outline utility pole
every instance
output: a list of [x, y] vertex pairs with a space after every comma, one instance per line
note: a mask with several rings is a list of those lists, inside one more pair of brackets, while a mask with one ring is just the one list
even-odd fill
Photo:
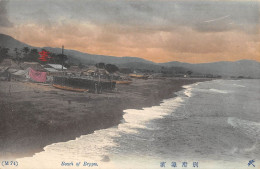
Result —
[[64, 45], [62, 45], [62, 70], [63, 72], [64, 59]]

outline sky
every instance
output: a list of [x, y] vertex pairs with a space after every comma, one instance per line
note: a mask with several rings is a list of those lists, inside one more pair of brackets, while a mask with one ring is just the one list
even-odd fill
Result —
[[64, 45], [66, 49], [72, 49], [87, 53], [122, 57], [127, 56], [139, 57], [156, 62], [162, 62], [177, 61], [193, 63], [200, 63], [222, 61], [234, 61], [244, 59], [250, 59], [260, 61], [260, 1], [198, 0], [89, 0], [11, 0], [7, 1], [0, 0], [0, 33], [8, 34], [16, 39], [33, 46], [42, 47], [60, 47]]

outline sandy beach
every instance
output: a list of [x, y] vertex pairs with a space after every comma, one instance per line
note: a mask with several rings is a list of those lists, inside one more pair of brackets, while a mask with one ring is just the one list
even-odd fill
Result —
[[122, 119], [123, 110], [128, 109], [139, 109], [152, 106], [157, 105], [164, 99], [174, 97], [174, 92], [179, 91], [185, 85], [201, 81], [210, 80], [208, 79], [173, 78], [175, 79], [148, 79], [150, 80], [135, 79], [131, 85], [117, 85], [117, 90], [112, 92], [104, 92], [101, 94], [72, 92], [63, 90], [56, 89], [50, 85], [46, 85], [26, 82], [0, 82], [0, 93], [1, 97], [0, 104], [1, 109], [0, 114], [0, 143], [0, 156], [6, 158], [14, 158], [32, 156], [34, 153], [42, 151], [42, 148], [49, 144], [71, 140], [81, 135], [85, 135], [93, 132], [93, 131], [118, 125]]

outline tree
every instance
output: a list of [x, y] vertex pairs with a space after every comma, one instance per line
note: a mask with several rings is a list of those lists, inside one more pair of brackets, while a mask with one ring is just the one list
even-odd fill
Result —
[[105, 68], [109, 73], [113, 73], [120, 70], [119, 69], [116, 65], [111, 64], [107, 64], [106, 66], [105, 64]]
[[105, 63], [97, 63], [95, 66], [98, 68], [105, 69], [105, 65], [106, 67]]
[[24, 60], [32, 62], [37, 62], [40, 60], [38, 59], [40, 56], [37, 49], [31, 49], [30, 51], [24, 59]]
[[9, 49], [10, 48], [0, 47], [0, 61], [1, 63], [4, 59], [9, 57], [8, 53]]
[[70, 64], [69, 63], [65, 63], [64, 65], [66, 68], [70, 68]]
[[50, 53], [49, 58], [50, 56], [49, 63], [57, 64], [59, 62], [59, 58], [58, 58], [57, 54], [53, 53]]
[[50, 53], [50, 60], [49, 58], [48, 63], [60, 64], [64, 64], [63, 65], [67, 64], [66, 61], [68, 60], [68, 56], [63, 54], [60, 54]]
[[14, 60], [18, 61], [19, 63], [21, 60], [21, 51], [20, 53], [18, 48], [16, 48], [14, 49], [15, 55]]
[[22, 50], [23, 54], [23, 57], [26, 58], [30, 50], [28, 47], [24, 47]]
[[194, 72], [190, 71], [185, 72], [189, 75], [190, 75]]
[[29, 54], [27, 53], [31, 50], [27, 47], [25, 47], [22, 49], [22, 53], [23, 51], [25, 54]]

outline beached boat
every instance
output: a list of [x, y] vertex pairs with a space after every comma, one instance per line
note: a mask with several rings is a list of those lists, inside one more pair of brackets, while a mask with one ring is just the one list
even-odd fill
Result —
[[133, 81], [120, 80], [116, 80], [113, 82], [116, 82], [116, 84], [131, 84], [132, 82]]
[[130, 77], [133, 78], [146, 79], [150, 76], [147, 75], [139, 74], [129, 74]]
[[66, 90], [79, 91], [90, 91], [100, 93], [103, 91], [101, 90], [112, 90], [115, 88], [116, 84], [116, 82], [105, 80], [104, 79], [100, 80], [84, 78], [76, 77], [57, 76], [54, 76], [53, 79], [53, 85], [54, 87]]
[[53, 87], [65, 90], [73, 91], [82, 92], [86, 92], [89, 90], [87, 89], [73, 88], [74, 87], [65, 86], [54, 84], [53, 83]]

